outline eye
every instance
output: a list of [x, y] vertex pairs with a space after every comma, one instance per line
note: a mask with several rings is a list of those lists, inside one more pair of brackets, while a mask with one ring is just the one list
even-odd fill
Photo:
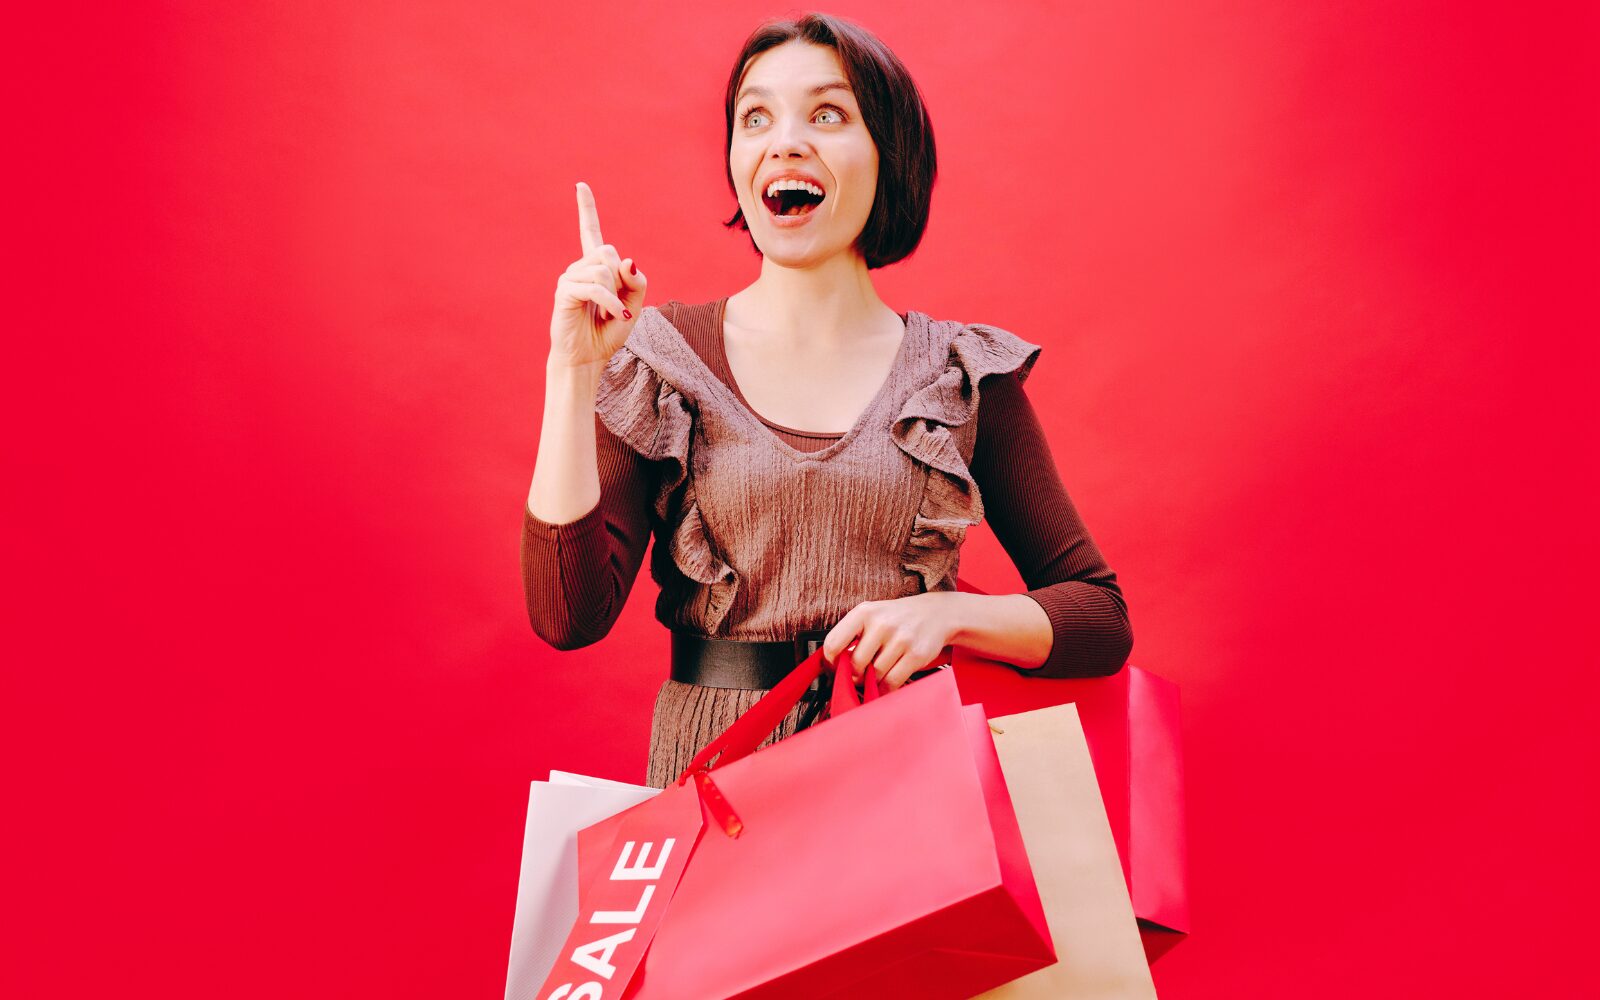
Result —
[[[738, 116], [737, 121], [741, 127], [753, 127], [750, 119], [758, 117], [765, 118], [765, 111], [758, 107], [747, 110]], [[848, 119], [842, 110], [832, 105], [828, 105], [820, 109], [818, 114], [830, 113], [836, 116], [837, 121], [827, 122], [829, 124], [844, 124]]]

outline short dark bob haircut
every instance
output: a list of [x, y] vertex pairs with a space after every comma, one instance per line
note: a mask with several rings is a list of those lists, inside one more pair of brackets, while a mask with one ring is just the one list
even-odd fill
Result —
[[[795, 39], [835, 49], [879, 156], [877, 185], [872, 209], [856, 243], [869, 270], [893, 264], [910, 255], [919, 244], [926, 227], [936, 169], [935, 143], [931, 123], [921, 96], [907, 69], [888, 47], [867, 30], [843, 18], [812, 12], [796, 20], [772, 20], [759, 26], [744, 43], [728, 81], [725, 100], [726, 128], [724, 163], [731, 193], [738, 194], [728, 161], [731, 150], [738, 87], [751, 59], [764, 51]], [[741, 208], [723, 226], [750, 231]]]

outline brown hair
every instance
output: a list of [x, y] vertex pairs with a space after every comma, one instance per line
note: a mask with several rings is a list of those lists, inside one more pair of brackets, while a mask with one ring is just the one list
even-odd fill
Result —
[[[907, 258], [919, 244], [926, 227], [937, 166], [933, 130], [922, 97], [906, 68], [887, 46], [867, 30], [843, 18], [812, 12], [796, 20], [773, 20], [760, 25], [743, 44], [728, 82], [725, 101], [726, 129], [724, 159], [730, 191], [738, 196], [728, 159], [731, 152], [738, 85], [750, 60], [761, 52], [795, 39], [835, 49], [879, 156], [877, 187], [871, 212], [855, 243], [870, 270]], [[741, 207], [723, 226], [750, 231]]]

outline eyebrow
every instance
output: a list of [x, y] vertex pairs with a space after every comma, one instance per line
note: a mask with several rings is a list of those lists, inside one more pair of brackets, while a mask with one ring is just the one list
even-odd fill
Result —
[[[808, 93], [813, 96], [822, 94], [831, 90], [840, 89], [853, 94], [853, 90], [846, 81], [832, 81], [812, 87]], [[754, 96], [771, 97], [771, 91], [766, 88], [758, 87], [747, 87], [739, 93], [736, 99], [736, 105], [748, 96]]]

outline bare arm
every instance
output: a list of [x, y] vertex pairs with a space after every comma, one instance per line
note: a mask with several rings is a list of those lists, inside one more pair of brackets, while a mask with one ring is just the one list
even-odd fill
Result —
[[593, 195], [586, 183], [578, 183], [576, 189], [582, 257], [570, 264], [557, 281], [550, 331], [551, 343], [546, 365], [546, 392], [538, 455], [528, 501], [528, 511], [549, 523], [570, 523], [594, 507], [600, 499], [594, 421], [596, 392], [606, 363], [625, 342], [644, 303], [648, 283], [631, 259], [620, 258], [614, 247], [603, 242]]
[[527, 503], [530, 514], [549, 524], [568, 524], [595, 508], [601, 496], [597, 465], [595, 402], [602, 362], [570, 366], [552, 362], [547, 363], [545, 400], [536, 463]]

